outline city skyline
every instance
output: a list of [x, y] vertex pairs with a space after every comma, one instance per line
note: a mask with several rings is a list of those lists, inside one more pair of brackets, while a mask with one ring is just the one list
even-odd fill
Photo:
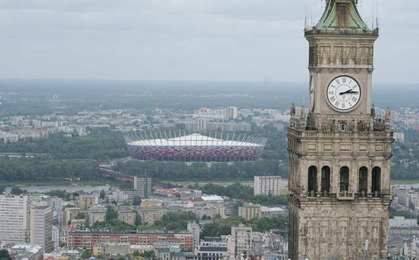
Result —
[[[321, 1], [314, 0], [294, 1], [255, 0], [237, 1], [208, 1], [204, 0], [162, 1], [126, 1], [117, 3], [112, 1], [91, 2], [81, 1], [18, 1], [2, 0], [0, 4], [3, 48], [0, 52], [2, 56], [0, 79], [64, 79], [169, 80], [261, 81], [302, 82], [307, 78], [305, 68], [308, 53], [304, 52], [294, 57], [291, 50], [306, 49], [306, 42], [302, 42], [305, 16], [309, 22], [318, 19], [322, 9]], [[377, 43], [377, 66], [374, 81], [378, 84], [389, 83], [419, 83], [419, 77], [415, 72], [415, 65], [406, 63], [406, 57], [413, 59], [419, 55], [416, 44], [418, 23], [416, 15], [419, 11], [419, 4], [409, 0], [397, 1], [360, 1], [361, 10], [369, 27], [378, 16], [381, 38]], [[403, 35], [409, 35], [410, 41], [401, 40]], [[286, 68], [288, 73], [279, 73]]]

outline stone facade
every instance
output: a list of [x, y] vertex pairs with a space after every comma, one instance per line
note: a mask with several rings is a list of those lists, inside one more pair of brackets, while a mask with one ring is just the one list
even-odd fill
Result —
[[[367, 259], [381, 259], [387, 256], [387, 245], [390, 196], [390, 160], [392, 156], [393, 133], [390, 128], [390, 112], [386, 111], [384, 115], [377, 115], [372, 104], [372, 80], [374, 43], [378, 36], [378, 30], [368, 30], [364, 24], [358, 26], [362, 21], [356, 8], [356, 0], [328, 0], [325, 13], [317, 26], [306, 30], [305, 35], [309, 42], [310, 54], [309, 66], [310, 76], [310, 105], [308, 109], [292, 107], [288, 138], [289, 160], [289, 255], [292, 260], [308, 259], [313, 260], [336, 259], [348, 260]], [[356, 81], [360, 88], [360, 97], [356, 105], [345, 111], [336, 109], [327, 98], [329, 84], [339, 76], [347, 76]], [[342, 21], [339, 26], [330, 27], [326, 21], [336, 21]], [[347, 23], [345, 19], [354, 19]], [[337, 95], [345, 95], [344, 91]]]

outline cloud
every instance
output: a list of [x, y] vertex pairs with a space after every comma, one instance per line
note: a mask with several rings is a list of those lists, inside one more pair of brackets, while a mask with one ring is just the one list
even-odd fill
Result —
[[[0, 0], [0, 39], [2, 43], [0, 50], [0, 78], [81, 78], [104, 79], [153, 79], [168, 80], [172, 79], [189, 80], [248, 80], [307, 81], [307, 44], [303, 36], [304, 16], [317, 20], [322, 10], [322, 2], [317, 0], [117, 0]], [[372, 23], [374, 15], [379, 14], [382, 28], [382, 36], [377, 44], [377, 65], [376, 80], [383, 82], [397, 81], [418, 82], [419, 76], [412, 72], [417, 67], [406, 60], [417, 60], [419, 55], [417, 48], [419, 2], [412, 0], [389, 1], [385, 0], [360, 0], [361, 11], [368, 23]]]

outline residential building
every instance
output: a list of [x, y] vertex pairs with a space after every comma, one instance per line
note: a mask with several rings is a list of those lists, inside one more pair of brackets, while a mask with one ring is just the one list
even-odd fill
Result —
[[94, 225], [97, 222], [105, 222], [106, 216], [106, 211], [107, 211], [106, 207], [105, 207], [101, 205], [96, 205], [98, 206], [93, 207], [88, 210], [88, 222], [90, 226]]
[[29, 201], [27, 196], [0, 195], [0, 241], [4, 243], [23, 243], [28, 242], [29, 238]]
[[250, 203], [245, 203], [243, 206], [239, 207], [238, 214], [239, 216], [247, 221], [257, 218], [259, 218], [261, 215], [261, 206]]
[[140, 209], [139, 213], [141, 217], [142, 223], [148, 224], [152, 224], [157, 221], [161, 220], [161, 219], [168, 211], [167, 209], [159, 207], [150, 207], [146, 208], [140, 208]]
[[260, 208], [261, 212], [261, 217], [273, 218], [283, 216], [288, 216], [288, 212], [286, 209], [279, 207], [262, 207]]
[[51, 207], [42, 205], [38, 206], [39, 205], [32, 205], [30, 209], [30, 243], [36, 245], [40, 245], [45, 252], [51, 252], [54, 248], [52, 236], [53, 234], [52, 230], [53, 218], [53, 212]]
[[41, 246], [40, 245], [26, 244], [16, 244], [11, 248], [10, 253], [11, 258], [17, 260], [42, 260], [43, 258], [44, 252]]
[[99, 199], [97, 195], [91, 194], [82, 194], [80, 195], [79, 195], [76, 201], [77, 202], [76, 206], [77, 206], [82, 210], [86, 210], [92, 207], [97, 204]]
[[126, 232], [116, 232], [100, 231], [78, 230], [70, 230], [68, 232], [66, 241], [68, 247], [72, 249], [85, 248], [93, 249], [94, 246], [109, 243], [126, 243], [133, 245], [151, 246], [158, 242], [164, 241], [171, 243], [179, 244], [182, 250], [191, 252], [193, 248], [193, 237], [191, 233], [146, 233]]
[[232, 227], [231, 230], [231, 234], [228, 238], [227, 243], [227, 250], [229, 259], [232, 260], [246, 259], [250, 256], [252, 244], [252, 228], [241, 225], [240, 226]]
[[118, 219], [123, 222], [130, 225], [135, 225], [136, 220], [137, 212], [132, 209], [133, 208], [127, 207], [121, 207], [119, 208], [118, 209]]
[[389, 220], [389, 238], [388, 243], [389, 251], [392, 255], [396, 255], [400, 252], [400, 248], [404, 248], [404, 244], [410, 241], [414, 240], [419, 237], [419, 226], [416, 219], [407, 219], [403, 217], [394, 217]]
[[134, 179], [134, 190], [137, 191], [137, 195], [141, 198], [149, 198], [149, 197], [152, 193], [152, 178], [150, 177], [141, 177], [135, 176]]
[[55, 252], [56, 251], [60, 249], [60, 230], [59, 226], [53, 226], [52, 229], [52, 239], [54, 247]]
[[284, 180], [279, 176], [255, 176], [254, 179], [254, 195], [255, 195], [278, 196], [286, 194], [286, 188], [287, 182]]
[[207, 239], [205, 240], [201, 240], [200, 243], [198, 250], [196, 254], [198, 259], [203, 260], [217, 260], [226, 259], [227, 255], [227, 244], [225, 240], [219, 239]]
[[65, 207], [64, 210], [63, 219], [64, 225], [72, 224], [73, 220], [77, 219], [78, 215], [81, 213], [81, 209], [77, 207], [73, 207], [69, 206], [71, 207]]

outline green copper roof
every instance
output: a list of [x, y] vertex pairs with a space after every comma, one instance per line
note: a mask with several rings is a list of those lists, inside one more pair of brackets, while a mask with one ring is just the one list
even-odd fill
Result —
[[354, 29], [369, 30], [368, 26], [365, 23], [361, 17], [357, 8], [357, 4], [358, 0], [327, 0], [326, 9], [320, 21], [316, 26], [316, 28], [321, 29]]

